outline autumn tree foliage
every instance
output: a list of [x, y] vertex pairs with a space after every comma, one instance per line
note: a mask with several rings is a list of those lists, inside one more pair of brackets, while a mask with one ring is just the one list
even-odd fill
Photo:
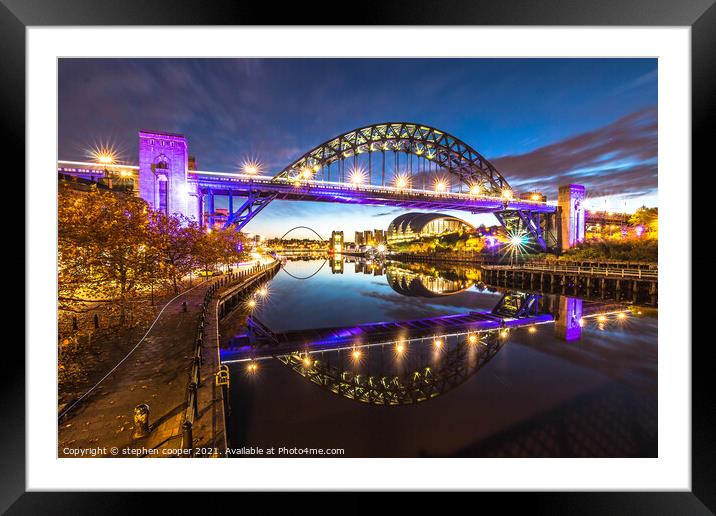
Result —
[[636, 210], [636, 211], [630, 218], [629, 223], [633, 226], [642, 226], [645, 230], [645, 235], [647, 238], [658, 239], [658, 208], [654, 207], [650, 208], [643, 206]]
[[201, 238], [202, 232], [198, 223], [182, 215], [170, 216], [160, 212], [151, 212], [149, 216], [149, 233], [152, 244], [152, 249], [156, 252], [157, 264], [162, 272], [162, 277], [168, 278], [175, 293], [179, 293], [179, 281], [196, 267], [197, 259], [194, 255], [197, 241]]
[[85, 193], [62, 187], [59, 192], [58, 223], [58, 300], [61, 313], [79, 313], [100, 308], [107, 312], [118, 313], [121, 324], [125, 321], [126, 315], [139, 300], [146, 299], [150, 290], [168, 288], [175, 292], [180, 290], [182, 280], [196, 268], [208, 270], [223, 266], [227, 267], [245, 258], [243, 235], [231, 228], [205, 231], [194, 221], [180, 215], [170, 215], [150, 210], [145, 202], [137, 197], [100, 190], [94, 187]]
[[223, 265], [228, 268], [233, 264], [241, 261], [246, 258], [245, 246], [246, 247], [245, 237], [240, 233], [231, 228], [216, 228], [202, 232], [200, 236], [194, 243], [192, 254], [197, 261], [198, 267], [206, 272], [214, 270]]
[[104, 303], [118, 307], [123, 319], [130, 302], [144, 285], [149, 283], [156, 264], [149, 232], [148, 207], [143, 201], [131, 196], [114, 194], [93, 188], [88, 192], [82, 193], [66, 189], [60, 189], [58, 217], [58, 301], [61, 310], [80, 311], [87, 305]]

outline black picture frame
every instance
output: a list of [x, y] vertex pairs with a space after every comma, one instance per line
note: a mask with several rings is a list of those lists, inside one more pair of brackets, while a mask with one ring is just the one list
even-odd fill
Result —
[[[692, 170], [706, 169], [716, 117], [716, 7], [713, 0], [544, 0], [540, 1], [520, 0], [485, 1], [465, 0], [392, 0], [339, 16], [334, 8], [318, 4], [243, 2], [232, 0], [203, 1], [199, 0], [0, 0], [0, 68], [3, 73], [0, 122], [4, 130], [4, 156], [18, 158], [15, 170], [25, 170], [24, 154], [19, 149], [25, 148], [25, 31], [28, 26], [144, 25], [294, 25], [298, 24], [457, 25], [690, 26], [692, 33]], [[706, 381], [710, 377], [707, 341], [692, 347], [692, 490], [688, 492], [622, 492], [491, 494], [482, 495], [498, 502], [502, 511], [523, 505], [533, 513], [605, 514], [712, 514], [716, 509], [716, 447], [714, 443], [714, 390]], [[11, 514], [125, 514], [148, 509], [152, 503], [140, 493], [25, 493], [25, 356], [16, 339], [6, 341], [3, 387], [0, 391], [4, 416], [0, 428], [2, 449], [0, 493], [0, 509]], [[161, 502], [168, 513], [172, 504], [181, 504], [184, 513], [197, 498], [175, 493]], [[199, 500], [206, 510], [219, 510], [223, 503], [204, 497]], [[348, 507], [368, 509], [370, 502], [359, 501]], [[691, 346], [691, 335], [685, 335], [683, 342], [670, 344]], [[691, 216], [691, 205], [683, 208]], [[412, 502], [422, 504], [419, 496]], [[691, 276], [683, 278], [691, 285]]]

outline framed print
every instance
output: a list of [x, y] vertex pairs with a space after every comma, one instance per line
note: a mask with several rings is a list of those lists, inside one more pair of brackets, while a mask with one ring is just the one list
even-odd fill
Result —
[[2, 0], [5, 111], [9, 149], [25, 148], [23, 163], [8, 170], [25, 170], [26, 350], [13, 361], [6, 396], [4, 506], [11, 513], [99, 510], [111, 506], [142, 509], [140, 494], [86, 494], [81, 491], [543, 491], [507, 501], [580, 512], [712, 513], [716, 504], [713, 493], [712, 394], [698, 385], [708, 361], [691, 339], [692, 170], [705, 156], [713, 106], [716, 9], [711, 2], [598, 4], [456, 3], [450, 7], [396, 3], [346, 21], [309, 18], [295, 7], [269, 12], [264, 6], [164, 4], [112, 6]]

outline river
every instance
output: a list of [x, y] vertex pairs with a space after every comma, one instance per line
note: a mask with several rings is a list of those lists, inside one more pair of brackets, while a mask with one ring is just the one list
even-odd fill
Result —
[[[324, 351], [310, 355], [311, 368], [291, 360], [263, 359], [250, 369], [245, 362], [231, 363], [230, 412], [228, 419], [229, 446], [265, 455], [273, 448], [275, 456], [315, 456], [324, 452], [353, 457], [657, 457], [657, 310], [630, 306], [626, 315], [616, 315], [614, 307], [590, 300], [562, 301], [558, 296], [546, 295], [539, 301], [543, 310], [551, 310], [560, 318], [559, 310], [576, 302], [586, 315], [568, 340], [555, 322], [511, 330], [507, 338], [495, 337], [472, 349], [463, 338], [407, 340], [360, 348], [360, 357], [352, 350]], [[351, 258], [290, 260], [268, 285], [268, 293], [253, 310], [253, 315], [274, 332], [430, 318], [479, 310], [491, 311], [505, 292], [481, 283], [480, 268], [397, 263], [377, 263]], [[374, 394], [362, 392], [362, 402], [355, 390], [340, 385], [342, 380], [351, 381], [358, 375], [367, 382], [384, 382], [375, 392], [391, 392], [390, 403], [375, 402]], [[221, 325], [225, 344], [244, 331], [244, 318], [238, 312]], [[404, 385], [417, 372], [423, 372], [426, 388], [404, 390]], [[609, 313], [600, 319], [594, 314]]]

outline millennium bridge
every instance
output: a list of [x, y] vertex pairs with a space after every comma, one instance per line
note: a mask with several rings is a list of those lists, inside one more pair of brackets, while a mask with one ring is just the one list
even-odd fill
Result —
[[97, 163], [58, 161], [59, 177], [91, 181], [102, 179], [111, 186], [112, 181], [129, 183], [132, 191], [144, 199], [152, 209], [185, 215], [211, 227], [219, 220], [215, 200], [220, 197], [227, 199], [228, 209], [222, 224], [241, 230], [273, 200], [306, 201], [394, 207], [425, 210], [457, 210], [473, 213], [492, 213], [512, 235], [522, 235], [533, 244], [535, 250], [557, 252], [584, 239], [584, 187], [577, 185], [560, 186], [557, 205], [547, 203], [544, 197], [536, 192], [516, 193], [497, 169], [471, 146], [446, 132], [430, 126], [406, 122], [386, 122], [363, 127], [338, 135], [316, 146], [274, 175], [263, 175], [258, 164], [247, 164], [241, 173], [197, 170], [196, 161], [189, 157], [187, 137], [179, 134], [139, 131], [139, 166], [117, 165], [110, 159], [98, 159]]

